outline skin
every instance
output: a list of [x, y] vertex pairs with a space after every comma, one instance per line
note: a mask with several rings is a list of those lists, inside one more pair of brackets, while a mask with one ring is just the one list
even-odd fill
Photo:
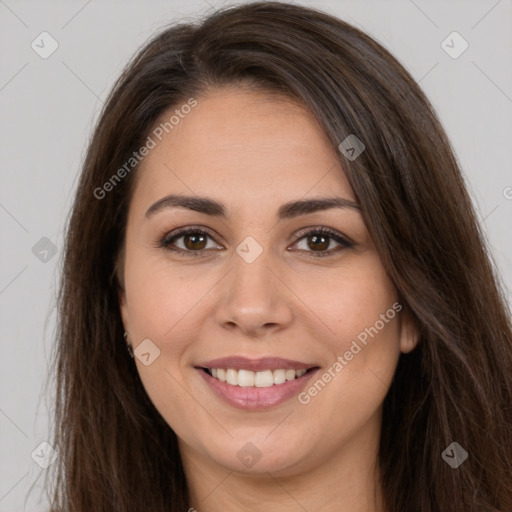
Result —
[[[301, 510], [331, 512], [383, 511], [377, 461], [382, 404], [391, 382], [401, 352], [413, 351], [419, 336], [409, 316], [403, 310], [387, 323], [309, 403], [303, 405], [296, 397], [264, 411], [243, 411], [224, 402], [212, 392], [193, 365], [215, 358], [239, 354], [251, 358], [273, 356], [314, 363], [324, 372], [350, 348], [352, 341], [400, 299], [386, 272], [358, 209], [333, 208], [279, 221], [276, 216], [279, 206], [289, 201], [334, 196], [356, 201], [336, 154], [314, 117], [302, 107], [285, 98], [241, 88], [213, 89], [198, 99], [198, 105], [146, 156], [139, 170], [129, 210], [121, 279], [124, 287], [119, 296], [123, 321], [134, 349], [146, 338], [156, 345], [161, 353], [148, 367], [134, 359], [143, 384], [157, 410], [177, 434], [191, 499], [190, 506], [201, 512], [241, 510], [268, 511], [271, 504], [283, 512]], [[223, 219], [177, 207], [164, 208], [146, 219], [147, 208], [167, 194], [206, 196], [224, 203], [229, 217]], [[345, 248], [332, 239], [319, 249], [307, 236], [297, 241], [293, 235], [307, 228], [329, 227], [354, 242], [354, 248]], [[185, 226], [199, 227], [210, 232], [207, 242], [180, 238], [173, 245], [190, 253], [181, 255], [158, 244], [165, 235]], [[249, 235], [264, 249], [261, 255], [250, 265], [236, 253], [236, 247]], [[261, 452], [261, 459], [248, 469], [236, 455], [250, 441]], [[203, 255], [190, 254], [203, 248]]]

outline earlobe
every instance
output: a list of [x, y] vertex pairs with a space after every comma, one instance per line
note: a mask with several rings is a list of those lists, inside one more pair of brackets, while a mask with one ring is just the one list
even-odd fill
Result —
[[402, 353], [407, 353], [411, 352], [415, 349], [418, 344], [420, 337], [420, 333], [417, 324], [412, 315], [409, 311], [405, 309], [402, 313], [400, 324], [400, 349]]

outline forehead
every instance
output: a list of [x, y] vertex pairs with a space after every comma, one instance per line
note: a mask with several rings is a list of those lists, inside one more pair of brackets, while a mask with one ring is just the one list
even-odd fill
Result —
[[[146, 201], [155, 200], [166, 192], [216, 196], [235, 201], [268, 200], [272, 198], [283, 202], [305, 196], [309, 193], [336, 194], [354, 200], [353, 193], [342, 171], [337, 154], [314, 116], [302, 106], [283, 96], [234, 88], [215, 89], [197, 98], [197, 105], [185, 114], [181, 113], [179, 120], [168, 129], [142, 162], [137, 174], [136, 196], [144, 195]], [[181, 106], [177, 105], [162, 115], [158, 123], [167, 121]]]

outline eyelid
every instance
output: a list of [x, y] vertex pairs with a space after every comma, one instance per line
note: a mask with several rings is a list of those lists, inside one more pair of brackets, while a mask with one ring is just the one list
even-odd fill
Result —
[[340, 243], [347, 246], [355, 244], [349, 237], [338, 231], [333, 229], [326, 226], [309, 226], [311, 227], [304, 228], [300, 230], [293, 235], [296, 241], [300, 239], [309, 234], [321, 233], [329, 236], [334, 239], [339, 239], [342, 241], [338, 243]]

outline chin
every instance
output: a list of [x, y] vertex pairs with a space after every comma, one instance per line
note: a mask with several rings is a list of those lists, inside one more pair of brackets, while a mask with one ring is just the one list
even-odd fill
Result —
[[230, 471], [250, 475], [268, 476], [268, 474], [284, 476], [305, 468], [308, 464], [308, 451], [303, 442], [294, 442], [289, 434], [284, 437], [274, 436], [271, 429], [265, 429], [265, 433], [260, 432], [260, 436], [235, 436], [227, 441], [226, 445], [221, 444], [213, 447], [210, 441], [206, 448], [208, 454], [214, 462]]

